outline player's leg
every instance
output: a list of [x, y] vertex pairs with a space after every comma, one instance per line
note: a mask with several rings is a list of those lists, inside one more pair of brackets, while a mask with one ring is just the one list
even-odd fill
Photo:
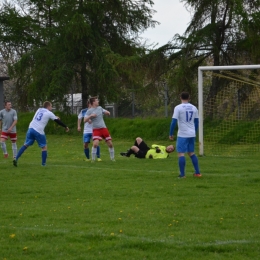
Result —
[[17, 139], [17, 135], [16, 133], [12, 133], [11, 132], [10, 137], [12, 144], [13, 158], [14, 159], [16, 159], [17, 153], [17, 145], [16, 143]]
[[103, 128], [102, 131], [102, 136], [106, 141], [107, 144], [109, 148], [110, 159], [113, 161], [115, 161], [114, 155], [115, 155], [114, 147], [113, 146], [112, 139], [109, 132], [107, 128]]
[[[98, 162], [102, 161], [100, 157], [100, 147], [98, 144], [97, 148], [96, 157], [97, 157], [97, 161], [100, 161]], [[90, 144], [90, 140], [92, 139], [92, 133], [90, 133], [88, 134], [89, 138], [89, 142]]]
[[187, 138], [177, 137], [177, 147], [178, 157], [178, 161], [180, 173], [181, 174], [177, 177], [184, 178], [185, 178], [185, 169], [186, 163], [185, 152], [187, 152], [187, 147], [186, 149], [187, 144], [186, 139]]
[[198, 159], [194, 152], [195, 148], [195, 137], [193, 138], [189, 138], [188, 149], [188, 155], [189, 155], [193, 165], [195, 171], [194, 176], [197, 177], [201, 177], [199, 166]]
[[48, 153], [47, 155], [47, 143], [45, 133], [44, 135], [39, 133], [35, 131], [36, 132], [35, 134], [35, 138], [39, 146], [40, 148], [41, 146], [42, 151], [41, 155], [42, 159], [42, 164], [40, 165], [44, 166], [46, 165], [47, 157]]
[[99, 139], [95, 139], [94, 141], [93, 139], [92, 153], [91, 152], [92, 158], [92, 162], [94, 162], [96, 160], [97, 148], [99, 145]]
[[84, 149], [84, 153], [86, 157], [87, 162], [90, 158], [89, 147], [90, 140], [92, 136], [92, 134], [90, 134], [84, 133], [83, 136]]
[[107, 144], [109, 148], [110, 159], [113, 161], [115, 161], [114, 156], [114, 149], [111, 138], [110, 140], [107, 140]]
[[15, 158], [13, 161], [14, 166], [17, 166], [17, 162], [18, 160], [25, 151], [31, 144], [32, 146], [35, 140], [34, 133], [32, 130], [34, 129], [28, 129], [26, 136], [26, 139], [24, 144], [19, 150], [16, 156], [16, 160]]
[[8, 154], [6, 146], [6, 141], [8, 138], [8, 133], [4, 132], [2, 132], [1, 135], [0, 139], [1, 147], [1, 148], [3, 152], [4, 158], [8, 158]]

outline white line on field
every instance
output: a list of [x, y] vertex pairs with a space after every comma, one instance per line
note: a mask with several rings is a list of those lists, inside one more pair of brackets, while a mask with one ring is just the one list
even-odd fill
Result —
[[107, 237], [115, 236], [121, 239], [124, 238], [127, 240], [137, 241], [136, 240], [149, 242], [156, 243], [164, 243], [181, 245], [186, 246], [194, 245], [203, 246], [213, 246], [222, 245], [243, 244], [254, 244], [259, 243], [259, 241], [251, 240], [229, 240], [219, 241], [221, 240], [212, 241], [204, 243], [199, 242], [199, 243], [195, 242], [195, 243], [177, 240], [177, 238], [176, 237], [172, 237], [161, 239], [153, 239], [145, 237], [141, 237], [129, 236], [125, 234], [114, 234], [116, 233], [107, 234], [99, 232], [95, 233], [91, 232], [92, 233], [87, 233], [82, 231], [61, 229], [54, 229], [53, 230], [52, 225], [46, 225], [46, 227], [50, 227], [52, 229], [41, 228], [36, 225], [35, 227], [16, 227], [16, 229], [25, 230], [37, 231], [42, 232], [53, 232], [62, 234], [71, 233], [75, 233], [85, 235], [89, 235]]

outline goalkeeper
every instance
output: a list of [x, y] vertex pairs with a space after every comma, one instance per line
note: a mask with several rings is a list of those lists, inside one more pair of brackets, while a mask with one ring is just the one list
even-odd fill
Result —
[[164, 159], [168, 157], [170, 153], [172, 153], [175, 149], [173, 145], [165, 146], [164, 146], [153, 144], [150, 149], [147, 145], [140, 137], [137, 137], [135, 142], [133, 146], [126, 152], [122, 152], [119, 154], [123, 156], [130, 157], [132, 153], [133, 155], [134, 153], [135, 157], [142, 159], [144, 158], [149, 159]]

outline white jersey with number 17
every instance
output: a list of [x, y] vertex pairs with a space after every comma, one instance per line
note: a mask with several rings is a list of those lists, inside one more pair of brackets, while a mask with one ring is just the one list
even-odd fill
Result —
[[178, 136], [186, 138], [187, 137], [194, 137], [196, 136], [194, 120], [196, 118], [198, 118], [198, 112], [197, 108], [193, 105], [189, 103], [183, 103], [181, 104], [176, 106], [174, 110], [174, 112], [172, 118], [177, 119], [178, 123]]
[[54, 120], [58, 118], [52, 113], [52, 112], [45, 108], [39, 108], [36, 112], [29, 126], [29, 128], [33, 128], [36, 131], [41, 134], [45, 134], [44, 131], [45, 127], [50, 119]]

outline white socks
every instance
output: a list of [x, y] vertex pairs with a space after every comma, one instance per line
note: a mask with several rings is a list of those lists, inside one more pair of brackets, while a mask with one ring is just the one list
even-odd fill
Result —
[[15, 159], [17, 155], [17, 144], [16, 143], [12, 143], [13, 157]]
[[109, 147], [110, 158], [111, 160], [114, 159], [114, 147], [110, 148]]
[[7, 151], [5, 142], [1, 142], [1, 147], [3, 151], [3, 154], [7, 154]]

